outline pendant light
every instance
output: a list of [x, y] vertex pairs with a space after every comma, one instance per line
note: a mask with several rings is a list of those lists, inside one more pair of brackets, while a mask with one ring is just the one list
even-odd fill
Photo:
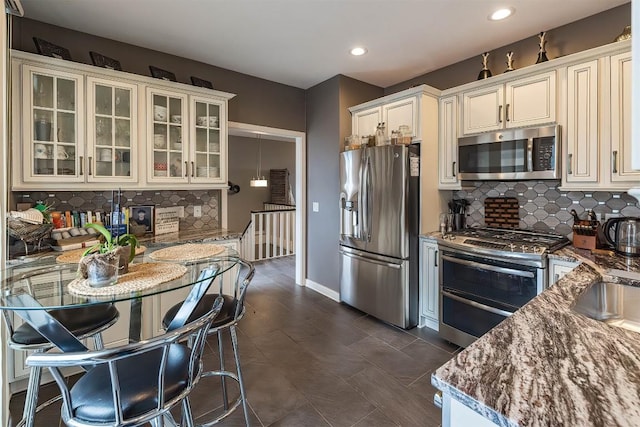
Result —
[[258, 160], [257, 167], [256, 176], [250, 180], [250, 187], [267, 187], [268, 183], [264, 176], [261, 175], [261, 135], [257, 133], [258, 143]]

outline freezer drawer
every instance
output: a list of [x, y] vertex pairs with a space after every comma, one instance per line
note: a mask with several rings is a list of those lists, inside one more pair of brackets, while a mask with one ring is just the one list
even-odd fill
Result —
[[342, 301], [379, 319], [406, 329], [417, 326], [418, 296], [418, 289], [417, 282], [411, 285], [409, 278], [409, 261], [390, 258], [342, 247], [340, 251], [340, 297]]

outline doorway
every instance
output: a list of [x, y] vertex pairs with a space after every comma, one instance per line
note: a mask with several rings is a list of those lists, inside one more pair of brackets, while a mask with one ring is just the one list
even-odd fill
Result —
[[[306, 220], [306, 137], [305, 133], [296, 131], [229, 121], [228, 126], [229, 136], [237, 136], [257, 138], [258, 134], [265, 139], [295, 143], [295, 188], [296, 214], [295, 247], [295, 283], [301, 286], [305, 286], [306, 268]], [[224, 206], [228, 206], [228, 194], [223, 191], [222, 202]], [[226, 208], [223, 212], [222, 223], [227, 225]]]

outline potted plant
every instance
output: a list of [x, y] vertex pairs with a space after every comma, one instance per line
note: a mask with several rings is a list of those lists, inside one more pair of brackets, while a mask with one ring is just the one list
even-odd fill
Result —
[[98, 287], [115, 284], [118, 272], [123, 273], [127, 273], [129, 262], [133, 260], [138, 242], [137, 237], [129, 233], [114, 237], [110, 231], [100, 224], [90, 223], [85, 225], [86, 228], [92, 228], [102, 235], [103, 240], [99, 243], [87, 249], [84, 253], [79, 265], [79, 271], [83, 278], [88, 279], [90, 285]]

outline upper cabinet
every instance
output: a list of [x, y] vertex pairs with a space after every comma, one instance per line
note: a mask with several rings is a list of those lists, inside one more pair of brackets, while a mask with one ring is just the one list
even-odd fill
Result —
[[457, 123], [458, 110], [457, 95], [444, 97], [439, 100], [439, 134], [438, 138], [439, 144], [438, 148], [439, 156], [439, 189], [461, 189], [461, 184], [457, 176]]
[[505, 83], [462, 92], [462, 103], [463, 135], [509, 128], [536, 125], [555, 122], [556, 118], [556, 71], [551, 71], [546, 73], [519, 79]]
[[378, 124], [384, 121], [385, 125], [386, 138], [390, 138], [392, 131], [396, 131], [402, 126], [407, 126], [411, 129], [412, 142], [421, 142], [424, 135], [423, 125], [425, 120], [425, 115], [429, 110], [425, 103], [430, 105], [428, 99], [439, 96], [439, 91], [426, 85], [422, 85], [349, 108], [352, 115], [352, 133], [361, 137], [374, 135]]
[[127, 189], [139, 189], [157, 186], [179, 189], [186, 185], [190, 188], [222, 188], [227, 186], [227, 103], [234, 95], [217, 91], [16, 51], [12, 51], [12, 109], [21, 113], [12, 116], [12, 190], [45, 190], [53, 181], [59, 190], [111, 189], [116, 186]]
[[596, 190], [626, 190], [640, 181], [640, 171], [631, 168], [631, 53], [627, 48], [620, 52], [606, 55], [566, 67], [566, 122], [563, 129], [564, 149], [566, 153], [563, 176], [562, 189]]

